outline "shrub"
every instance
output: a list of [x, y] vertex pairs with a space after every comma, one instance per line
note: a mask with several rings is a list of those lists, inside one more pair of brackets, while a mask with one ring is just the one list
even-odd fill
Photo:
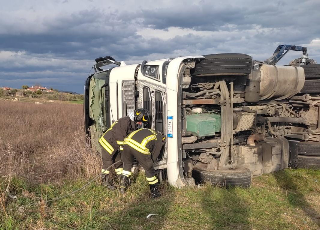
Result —
[[24, 97], [25, 96], [29, 96], [32, 95], [32, 91], [27, 91], [27, 90], [23, 92]]
[[15, 96], [18, 90], [16, 89], [12, 89], [8, 91], [7, 94], [9, 96]]
[[36, 94], [41, 95], [42, 93], [42, 91], [41, 90], [37, 90], [36, 93]]

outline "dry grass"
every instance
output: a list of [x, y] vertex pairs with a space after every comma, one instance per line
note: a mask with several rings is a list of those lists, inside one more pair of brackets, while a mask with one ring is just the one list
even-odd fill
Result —
[[0, 163], [0, 175], [5, 176], [9, 175], [23, 177], [32, 182], [43, 182], [56, 181], [64, 178], [89, 177], [99, 172], [100, 164], [100, 160], [92, 150], [86, 147], [83, 126], [83, 110], [82, 105], [59, 103], [37, 104], [0, 100]]

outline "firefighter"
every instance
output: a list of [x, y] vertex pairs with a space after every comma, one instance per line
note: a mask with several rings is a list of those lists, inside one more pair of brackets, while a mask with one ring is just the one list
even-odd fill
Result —
[[131, 132], [135, 130], [135, 122], [128, 117], [123, 117], [113, 123], [109, 129], [105, 132], [99, 140], [99, 142], [102, 148], [102, 160], [103, 164], [102, 169], [102, 184], [112, 191], [116, 188], [111, 183], [109, 167], [116, 162], [118, 162], [114, 166], [115, 167], [115, 171], [117, 175], [121, 175], [122, 171], [122, 162], [119, 162], [120, 160], [119, 148], [122, 143], [123, 139]]
[[142, 128], [132, 132], [124, 140], [123, 149], [121, 153], [121, 159], [123, 163], [123, 170], [121, 179], [120, 184], [120, 189], [121, 193], [124, 193], [130, 184], [131, 169], [135, 158], [144, 169], [145, 171], [146, 180], [148, 181], [152, 199], [161, 196], [161, 195], [158, 189], [159, 183], [158, 179], [155, 174], [155, 170], [153, 164], [157, 159], [165, 142], [165, 138], [162, 134], [155, 131], [151, 129]]
[[142, 122], [141, 120], [149, 113], [143, 109], [139, 109], [135, 111], [135, 121], [132, 121], [129, 117], [125, 117], [121, 118], [113, 123], [109, 129], [105, 132], [99, 140], [99, 142], [102, 148], [102, 160], [103, 164], [102, 169], [102, 184], [111, 190], [115, 189], [111, 182], [110, 176], [110, 172], [109, 168], [112, 164], [117, 163], [114, 165], [116, 174], [120, 177], [123, 170], [119, 152], [123, 141], [126, 136], [133, 131], [141, 127]]

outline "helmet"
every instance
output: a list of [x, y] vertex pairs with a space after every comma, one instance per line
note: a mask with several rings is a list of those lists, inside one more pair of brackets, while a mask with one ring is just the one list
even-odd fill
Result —
[[148, 110], [141, 108], [135, 111], [134, 117], [134, 121], [137, 122], [141, 122], [145, 124], [150, 123], [151, 121], [151, 117], [148, 111]]

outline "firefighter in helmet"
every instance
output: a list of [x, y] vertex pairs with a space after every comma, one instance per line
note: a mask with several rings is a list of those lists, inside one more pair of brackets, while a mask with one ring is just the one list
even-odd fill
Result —
[[[123, 163], [123, 170], [121, 179], [120, 184], [120, 190], [123, 194], [130, 184], [131, 169], [135, 158], [144, 169], [145, 170], [146, 178], [148, 182], [150, 187], [151, 197], [154, 198], [158, 197], [161, 195], [158, 189], [159, 183], [158, 179], [155, 174], [155, 170], [153, 164], [157, 159], [160, 154], [165, 141], [165, 137], [161, 134], [151, 129], [145, 128], [141, 128], [135, 131], [134, 131], [127, 136], [124, 140], [123, 150], [121, 152], [121, 159]], [[147, 127], [150, 123], [151, 117], [147, 114], [140, 116], [139, 112], [135, 114], [135, 121], [139, 122], [141, 120], [143, 124]]]
[[111, 190], [114, 190], [115, 188], [111, 182], [110, 173], [109, 167], [116, 162], [119, 162], [114, 165], [115, 171], [117, 175], [121, 176], [123, 168], [122, 167], [122, 163], [120, 160], [120, 156], [119, 151], [124, 138], [130, 133], [136, 129], [136, 125], [134, 121], [133, 121], [128, 117], [123, 117], [113, 123], [109, 129], [105, 132], [99, 140], [99, 142], [102, 148], [102, 160], [103, 164], [102, 169], [102, 184]]

